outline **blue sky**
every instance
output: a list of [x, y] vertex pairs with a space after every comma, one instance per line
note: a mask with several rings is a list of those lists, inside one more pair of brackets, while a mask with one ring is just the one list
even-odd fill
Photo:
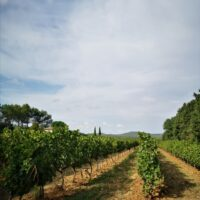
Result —
[[0, 0], [0, 103], [28, 103], [32, 106], [46, 110], [52, 114], [54, 120], [63, 120], [73, 129], [79, 129], [84, 132], [92, 132], [94, 126], [101, 126], [103, 132], [112, 133], [119, 133], [132, 130], [142, 130], [155, 133], [162, 132], [163, 121], [167, 118], [173, 116], [183, 103], [192, 99], [192, 94], [200, 88], [200, 15], [199, 10], [200, 4], [199, 0], [170, 0], [166, 1], [154, 0], [87, 0], [83, 1], [75, 0], [35, 0], [31, 1], [23, 0]]

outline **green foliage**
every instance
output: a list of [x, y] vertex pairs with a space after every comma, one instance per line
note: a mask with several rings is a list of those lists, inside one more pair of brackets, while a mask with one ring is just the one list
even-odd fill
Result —
[[13, 126], [28, 127], [28, 126], [30, 122], [35, 123], [36, 123], [41, 127], [45, 127], [49, 126], [52, 122], [51, 114], [50, 116], [46, 111], [42, 110], [41, 111], [36, 108], [32, 108], [27, 104], [22, 105], [12, 104], [3, 104], [5, 105], [0, 105], [0, 132], [6, 127], [10, 128], [11, 127], [12, 128]]
[[34, 122], [30, 128], [35, 131], [41, 130], [40, 129], [40, 128], [39, 124]]
[[53, 130], [53, 132], [64, 132], [68, 131], [68, 127], [64, 122], [60, 121], [54, 121], [51, 126], [52, 126]]
[[22, 129], [16, 129], [13, 131], [8, 130], [10, 129], [5, 129], [3, 134], [2, 137], [2, 142], [4, 161], [2, 168], [1, 174], [5, 179], [2, 184], [5, 189], [6, 190], [13, 195], [21, 195], [29, 191], [33, 184], [29, 177], [30, 161], [30, 157], [32, 152], [31, 145], [33, 145], [29, 143], [29, 137], [28, 132]]
[[193, 141], [200, 142], [200, 93], [194, 93], [194, 95], [195, 99], [194, 99], [188, 103], [184, 103], [183, 105], [178, 111], [175, 117], [170, 118], [172, 119], [167, 119], [164, 123], [163, 127], [164, 129], [163, 139], [168, 139], [189, 140]]
[[143, 189], [145, 195], [149, 197], [153, 197], [158, 196], [163, 185], [163, 177], [161, 173], [159, 159], [158, 161], [158, 156], [157, 145], [155, 139], [150, 136], [150, 134], [146, 134], [146, 133], [141, 132], [139, 133], [140, 139], [140, 143], [137, 156], [138, 156], [138, 171], [140, 175], [144, 182]]
[[193, 143], [189, 141], [167, 140], [165, 141], [161, 141], [160, 144], [161, 148], [162, 148], [170, 152], [177, 157], [180, 158], [186, 162], [199, 169], [200, 169], [200, 144], [198, 143]]
[[47, 111], [41, 110], [41, 111], [36, 108], [34, 108], [34, 107], [30, 109], [30, 114], [29, 112], [30, 118], [31, 119], [36, 123], [37, 123], [42, 127], [48, 127], [52, 122], [52, 120], [51, 115], [46, 112]]
[[94, 135], [96, 136], [97, 135], [96, 131], [96, 127], [94, 127]]
[[69, 130], [67, 125], [65, 125], [61, 132], [56, 130], [51, 133], [38, 130], [17, 127], [12, 131], [6, 128], [0, 136], [0, 149], [1, 151], [0, 156], [1, 160], [0, 167], [0, 186], [13, 196], [19, 195], [21, 196], [25, 193], [29, 192], [33, 186], [40, 186], [41, 189], [45, 184], [53, 179], [57, 171], [63, 174], [63, 171], [68, 167], [73, 167], [73, 169], [80, 167], [84, 164], [87, 163], [91, 165], [93, 160], [97, 160], [106, 157], [110, 154], [128, 149], [137, 145], [136, 140], [123, 140], [106, 137], [101, 137], [92, 135], [86, 136], [81, 135], [78, 131], [73, 131]]
[[99, 127], [99, 136], [101, 136], [101, 127]]
[[172, 119], [168, 119], [164, 122], [163, 127], [165, 131], [165, 133], [163, 135], [163, 139], [171, 138], [171, 139], [175, 137], [177, 137], [173, 135], [173, 122], [174, 118], [170, 118]]

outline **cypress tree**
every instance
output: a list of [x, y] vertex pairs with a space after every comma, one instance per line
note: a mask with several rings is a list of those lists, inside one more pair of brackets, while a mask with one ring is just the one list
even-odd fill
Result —
[[99, 136], [101, 136], [101, 127], [99, 127]]
[[96, 132], [96, 127], [94, 127], [94, 135], [96, 136], [97, 135]]

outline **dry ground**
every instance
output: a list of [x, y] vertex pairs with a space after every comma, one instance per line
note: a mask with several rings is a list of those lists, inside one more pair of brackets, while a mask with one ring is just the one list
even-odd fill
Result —
[[161, 154], [160, 158], [161, 164], [161, 168], [165, 177], [165, 183], [166, 187], [163, 194], [162, 199], [165, 200], [177, 199], [186, 200], [200, 200], [200, 171], [181, 160], [175, 157], [169, 153], [161, 149], [160, 150]]
[[116, 165], [111, 169], [105, 173], [96, 178], [89, 182], [83, 187], [80, 190], [73, 194], [68, 196], [65, 196], [65, 200], [143, 200], [142, 187], [142, 182], [140, 178], [137, 173], [136, 164], [135, 154], [134, 152], [131, 154], [124, 160], [120, 164]]

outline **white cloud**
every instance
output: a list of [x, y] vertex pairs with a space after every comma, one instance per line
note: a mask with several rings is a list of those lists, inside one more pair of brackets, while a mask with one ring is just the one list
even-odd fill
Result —
[[118, 131], [116, 124], [121, 121], [124, 130], [144, 130], [154, 132], [162, 132], [162, 123], [164, 119], [176, 111], [178, 107], [186, 100], [190, 99], [193, 92], [198, 89], [200, 74], [199, 62], [200, 44], [198, 35], [199, 31], [199, 14], [196, 3], [191, 4], [186, 1], [170, 1], [166, 2], [156, 1], [122, 1], [118, 0], [98, 1], [81, 1], [77, 3], [66, 3], [66, 1], [50, 1], [46, 4], [25, 1], [22, 3], [12, 0], [17, 7], [1, 14], [1, 42], [4, 53], [0, 52], [1, 73], [16, 80], [20, 78], [39, 80], [52, 84], [60, 84], [64, 86], [54, 94], [36, 94], [31, 92], [24, 95], [18, 93], [10, 95], [4, 97], [4, 101], [19, 103], [27, 102], [34, 106], [45, 109], [52, 113], [54, 118], [64, 120], [74, 128], [79, 128], [83, 131], [93, 131], [93, 127], [100, 125], [108, 132]]
[[0, 7], [2, 5], [6, 5], [8, 2], [8, 0], [0, 0]]
[[122, 128], [124, 126], [121, 124], [117, 124], [116, 127], [118, 128]]

